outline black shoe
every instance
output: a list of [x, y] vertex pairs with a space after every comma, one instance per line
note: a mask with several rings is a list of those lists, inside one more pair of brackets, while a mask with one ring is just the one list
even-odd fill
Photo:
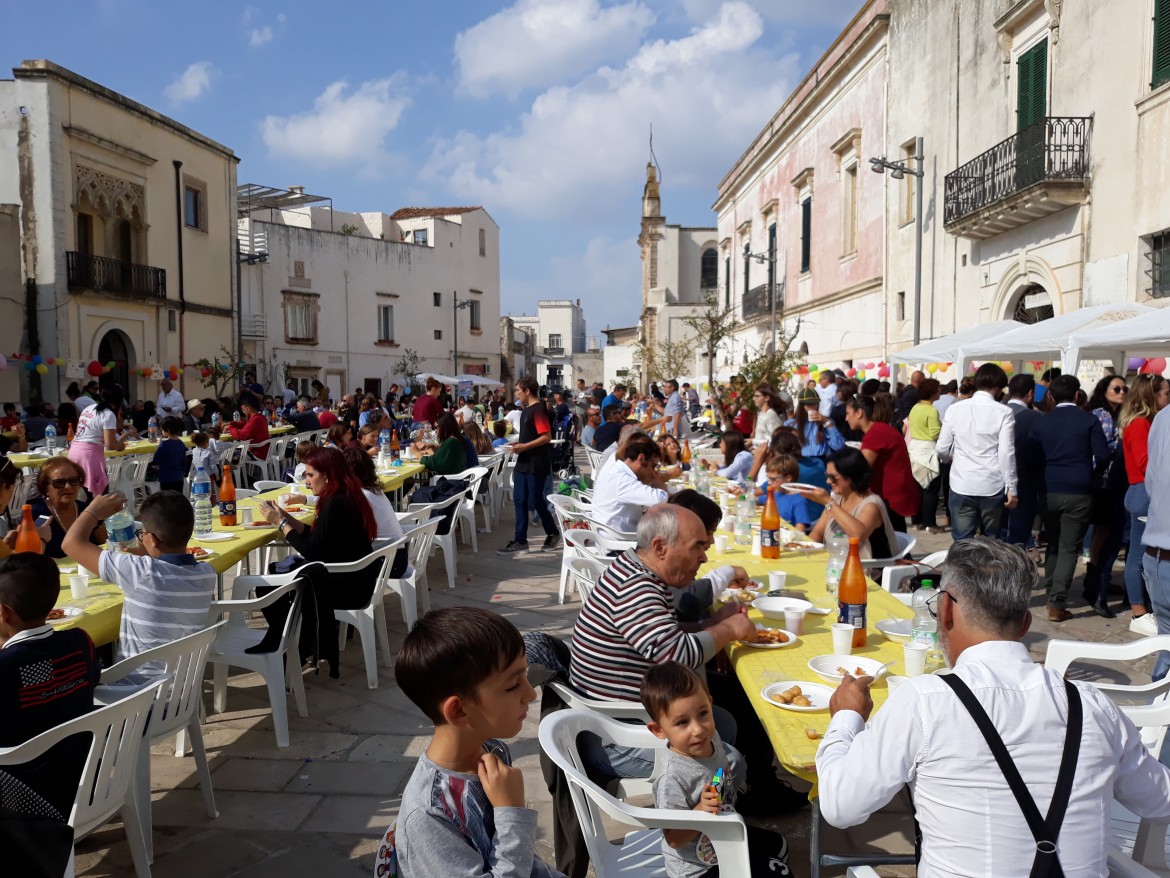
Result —
[[1098, 615], [1104, 618], [1111, 619], [1116, 618], [1116, 614], [1110, 609], [1104, 601], [1103, 601], [1093, 606], [1094, 612]]
[[560, 551], [562, 546], [561, 537], [557, 534], [551, 534], [546, 536], [541, 549], [542, 552], [553, 552]]
[[515, 540], [511, 540], [503, 547], [497, 550], [497, 555], [510, 555], [528, 551], [528, 542], [521, 543]]

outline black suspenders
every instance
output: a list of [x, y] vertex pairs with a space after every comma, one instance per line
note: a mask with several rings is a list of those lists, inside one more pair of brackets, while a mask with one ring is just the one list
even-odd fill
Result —
[[1068, 720], [1061, 762], [1048, 814], [1042, 818], [1035, 802], [991, 720], [971, 691], [959, 677], [952, 673], [939, 676], [954, 692], [970, 714], [983, 735], [1021, 810], [1035, 841], [1037, 853], [1030, 872], [1030, 878], [1063, 878], [1064, 874], [1060, 863], [1057, 842], [1069, 802], [1077, 764], [1083, 724], [1083, 710], [1079, 693], [1072, 683], [1064, 681], [1068, 699]]

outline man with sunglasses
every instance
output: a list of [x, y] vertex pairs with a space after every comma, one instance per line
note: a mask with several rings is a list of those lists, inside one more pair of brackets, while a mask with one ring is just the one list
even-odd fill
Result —
[[829, 702], [831, 721], [816, 757], [821, 812], [829, 824], [842, 828], [860, 824], [909, 784], [921, 834], [919, 876], [997, 875], [1062, 874], [1043, 869], [1064, 866], [1064, 874], [1105, 875], [1108, 832], [1104, 830], [1114, 800], [1139, 816], [1163, 822], [1170, 818], [1170, 770], [1145, 748], [1138, 730], [1099, 689], [1088, 683], [1072, 683], [1033, 661], [1023, 639], [1033, 620], [1028, 608], [1036, 570], [1021, 548], [981, 537], [954, 543], [942, 568], [942, 588], [930, 609], [937, 615], [939, 642], [953, 673], [913, 677], [895, 690], [866, 728], [873, 706], [869, 691], [872, 678], [846, 676]]

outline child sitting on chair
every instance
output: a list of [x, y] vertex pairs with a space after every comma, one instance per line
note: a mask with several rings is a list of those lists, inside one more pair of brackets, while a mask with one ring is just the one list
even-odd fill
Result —
[[536, 812], [526, 807], [522, 771], [512, 766], [510, 752], [500, 739], [517, 735], [537, 694], [528, 681], [525, 645], [520, 633], [512, 623], [487, 609], [456, 607], [428, 612], [407, 636], [394, 667], [399, 688], [436, 724], [434, 734], [403, 792], [396, 827], [390, 827], [379, 849], [376, 874], [388, 874], [395, 857], [401, 878], [428, 878], [441, 875], [509, 875], [542, 878], [561, 876], [535, 856]]
[[[652, 786], [656, 808], [701, 811], [713, 814], [734, 812], [735, 790], [730, 782], [730, 770], [725, 751], [716, 731], [710, 695], [705, 683], [694, 670], [676, 662], [669, 661], [655, 665], [647, 671], [641, 686], [641, 701], [651, 719], [647, 726], [654, 735], [669, 742]], [[698, 830], [668, 829], [663, 831], [662, 847], [667, 874], [673, 878], [713, 878], [719, 874], [714, 848], [708, 837]], [[748, 826], [747, 837], [753, 875], [788, 875], [786, 842], [780, 834]]]

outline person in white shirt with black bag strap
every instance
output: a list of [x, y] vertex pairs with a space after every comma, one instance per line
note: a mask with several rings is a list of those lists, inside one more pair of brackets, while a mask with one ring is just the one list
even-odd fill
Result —
[[873, 678], [846, 676], [830, 701], [831, 722], [816, 756], [821, 812], [828, 823], [842, 828], [860, 824], [909, 783], [920, 833], [918, 878], [985, 876], [989, 878], [1106, 878], [1110, 807], [1114, 799], [1140, 817], [1170, 822], [1170, 770], [1143, 746], [1138, 730], [1100, 690], [1085, 682], [1075, 684], [1033, 662], [1022, 639], [1030, 627], [1029, 599], [1037, 578], [1035, 568], [1021, 549], [986, 537], [955, 542], [942, 569], [941, 588], [929, 607], [938, 620], [939, 644], [953, 672], [911, 678], [896, 689], [866, 728], [873, 706], [868, 690]]

